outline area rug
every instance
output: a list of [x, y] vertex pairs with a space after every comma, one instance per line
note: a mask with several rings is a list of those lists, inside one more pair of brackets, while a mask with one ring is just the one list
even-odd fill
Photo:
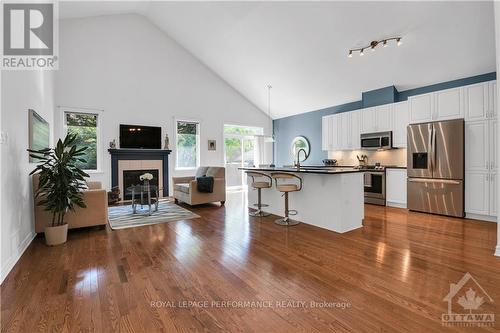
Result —
[[181, 207], [170, 201], [160, 201], [157, 213], [153, 211], [151, 216], [148, 216], [148, 206], [144, 205], [142, 210], [139, 204], [137, 207], [137, 213], [133, 215], [131, 205], [111, 207], [108, 208], [108, 217], [110, 226], [113, 230], [137, 227], [162, 223], [188, 219], [199, 218], [200, 216], [182, 207]]

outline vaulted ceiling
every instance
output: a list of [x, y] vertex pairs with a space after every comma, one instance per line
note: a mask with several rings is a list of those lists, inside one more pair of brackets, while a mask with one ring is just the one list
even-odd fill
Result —
[[[267, 111], [267, 83], [272, 85], [271, 111], [273, 118], [277, 118], [359, 100], [362, 92], [392, 85], [400, 91], [455, 79], [496, 71], [493, 2], [145, 2], [60, 2], [60, 14], [62, 18], [70, 18], [127, 13], [138, 13], [146, 17], [262, 110]], [[393, 44], [386, 48], [379, 48], [374, 52], [365, 52], [364, 56], [347, 57], [348, 49], [368, 44], [373, 39], [403, 35], [403, 43], [399, 48]]]

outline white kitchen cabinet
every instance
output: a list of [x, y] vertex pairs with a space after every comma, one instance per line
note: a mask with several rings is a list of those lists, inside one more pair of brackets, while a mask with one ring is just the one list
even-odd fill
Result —
[[435, 111], [432, 117], [432, 121], [456, 119], [464, 118], [464, 110], [462, 97], [463, 95], [463, 88], [452, 88], [454, 89], [449, 89], [435, 92]]
[[370, 108], [366, 108], [361, 110], [361, 124], [360, 133], [372, 133], [377, 132], [377, 114], [376, 116], [377, 109], [376, 107], [372, 107]]
[[498, 164], [497, 159], [498, 119], [487, 119], [478, 121], [466, 121], [465, 126], [465, 209], [468, 217], [486, 220], [494, 220], [497, 213], [497, 176]]
[[464, 88], [452, 88], [431, 93], [413, 96], [409, 97], [410, 115], [410, 123], [418, 123], [436, 121], [455, 119], [464, 118], [464, 102], [463, 98], [464, 94]]
[[391, 104], [385, 104], [387, 105], [377, 106], [375, 109], [375, 114], [376, 132], [380, 132], [391, 131], [393, 127], [393, 117], [392, 113], [393, 109], [393, 105]]
[[393, 119], [392, 123], [393, 133], [393, 147], [406, 148], [407, 146], [407, 127], [409, 123], [409, 114], [408, 101], [396, 103], [393, 106]]
[[481, 215], [490, 215], [490, 183], [489, 179], [490, 177], [489, 172], [485, 171], [473, 172], [475, 171], [465, 171], [465, 209], [466, 213], [469, 213]]
[[489, 215], [492, 216], [497, 216], [498, 199], [498, 191], [497, 174], [496, 172], [492, 172], [489, 176], [489, 196], [490, 200], [489, 207]]
[[386, 205], [395, 207], [406, 208], [407, 204], [407, 169], [386, 168]]
[[331, 122], [330, 129], [330, 134], [329, 139], [330, 143], [329, 146], [329, 150], [339, 150], [340, 144], [340, 135], [339, 131], [340, 125], [340, 118], [335, 115], [331, 115], [333, 116], [330, 116], [330, 124]]
[[409, 100], [410, 114], [410, 123], [416, 123], [429, 122], [433, 120], [434, 108], [434, 93], [429, 93], [427, 94], [418, 95], [409, 97], [408, 102]]
[[338, 148], [342, 150], [349, 149], [351, 146], [350, 128], [351, 122], [350, 112], [345, 112], [334, 116], [338, 119], [338, 123], [339, 129], [338, 127], [339, 135], [339, 146]]
[[485, 119], [480, 121], [468, 122], [465, 123], [465, 169], [468, 171], [488, 171], [490, 164], [490, 147], [489, 122]]
[[489, 155], [489, 168], [491, 172], [495, 171], [496, 172], [498, 168], [498, 155], [497, 151], [498, 143], [498, 121], [497, 119], [493, 119], [489, 121]]
[[497, 81], [492, 81], [488, 83], [490, 87], [489, 91], [490, 111], [491, 109], [490, 118], [495, 119], [496, 119], [499, 111], [498, 98]]
[[322, 119], [322, 150], [324, 151], [328, 151], [329, 149], [329, 145], [328, 147], [329, 141], [329, 135], [330, 131], [329, 124], [329, 120], [328, 116], [323, 116]]
[[334, 148], [337, 143], [337, 139], [338, 135], [336, 125], [338, 125], [334, 121], [333, 116], [329, 115], [322, 118], [322, 149], [327, 151], [334, 150]]
[[350, 133], [351, 139], [350, 137], [351, 146], [350, 148], [354, 150], [360, 149], [360, 128], [361, 114], [362, 110], [358, 110], [350, 112], [349, 112], [351, 117], [350, 128]]
[[489, 115], [491, 106], [489, 100], [489, 83], [481, 83], [468, 86], [464, 87], [465, 103], [465, 121], [483, 120], [487, 119]]
[[392, 104], [385, 105], [363, 109], [362, 108], [361, 115], [361, 128], [360, 133], [371, 133], [388, 131], [392, 131]]

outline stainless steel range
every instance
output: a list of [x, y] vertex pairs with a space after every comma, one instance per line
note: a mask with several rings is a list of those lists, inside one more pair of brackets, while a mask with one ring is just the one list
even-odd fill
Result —
[[365, 171], [364, 174], [364, 202], [371, 204], [381, 205], [386, 206], [386, 182], [385, 167], [380, 165], [360, 165], [355, 168]]

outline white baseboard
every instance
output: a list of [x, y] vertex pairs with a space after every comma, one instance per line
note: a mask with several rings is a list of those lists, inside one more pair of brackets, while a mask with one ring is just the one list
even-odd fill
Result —
[[466, 218], [471, 219], [479, 220], [483, 221], [494, 222], [496, 223], [497, 221], [497, 217], [495, 216], [484, 215], [471, 213], [466, 213]]
[[387, 201], [386, 204], [386, 206], [399, 208], [403, 208], [405, 209], [407, 208], [407, 204], [406, 203], [394, 202]]
[[0, 279], [0, 285], [8, 275], [17, 262], [36, 236], [36, 233], [33, 232], [26, 237], [25, 238], [18, 247], [17, 253], [15, 253], [6, 261], [4, 265], [2, 265]]
[[497, 245], [496, 248], [495, 254], [493, 255], [498, 256], [500, 257], [500, 245]]

